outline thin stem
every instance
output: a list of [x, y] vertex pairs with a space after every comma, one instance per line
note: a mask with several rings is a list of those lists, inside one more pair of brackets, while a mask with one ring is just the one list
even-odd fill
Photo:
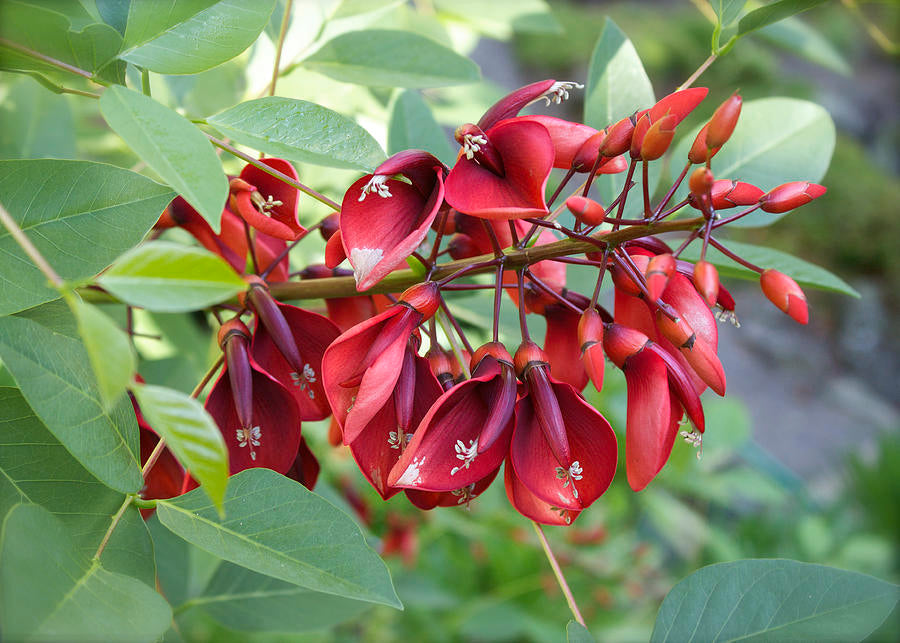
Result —
[[712, 53], [683, 84], [678, 87], [676, 91], [680, 91], [691, 86], [699, 77], [717, 58], [717, 54]]
[[269, 96], [274, 96], [278, 77], [282, 52], [291, 11], [292, 9], [293, 0], [287, 0], [283, 15], [277, 44], [272, 76], [268, 92]]
[[547, 208], [551, 207], [553, 203], [565, 187], [576, 171], [575, 168], [570, 168], [564, 178], [561, 181], [550, 198], [547, 202]]
[[434, 266], [436, 262], [437, 257], [442, 254], [439, 250], [444, 234], [444, 229], [446, 225], [447, 218], [449, 214], [449, 210], [445, 210], [439, 214], [439, 216], [435, 239], [429, 257], [430, 265]]
[[442, 296], [440, 299], [440, 305], [448, 321], [449, 321], [457, 335], [470, 355], [474, 353], [474, 351], [457, 320], [450, 310]]
[[253, 237], [250, 227], [246, 220], [242, 219], [244, 230], [253, 269], [253, 273], [259, 274], [259, 269]]
[[642, 188], [644, 203], [644, 215], [645, 219], [650, 219], [652, 214], [650, 203], [649, 182], [649, 164], [646, 160], [642, 160]]
[[524, 272], [524, 268], [517, 271], [518, 297], [518, 308], [520, 327], [520, 331], [523, 341], [530, 341], [530, 334], [528, 329], [526, 317], [525, 302]]
[[149, 97], [151, 96], [151, 91], [149, 69], [141, 69], [141, 85], [143, 94]]
[[669, 202], [677, 189], [685, 177], [691, 165], [690, 161], [688, 161], [676, 180], [653, 212], [652, 220], [657, 220], [661, 218], [660, 214], [665, 207]]
[[761, 204], [758, 203], [737, 214], [727, 218], [721, 219], [713, 224], [713, 229], [719, 228], [743, 217], [755, 211], [761, 207]]
[[98, 560], [107, 545], [112, 534], [128, 507], [132, 502], [136, 494], [128, 494], [125, 498], [124, 502], [113, 516], [109, 527], [103, 537], [94, 556], [94, 560]]
[[166, 446], [164, 439], [160, 438], [160, 439], [143, 466], [141, 471], [142, 477], [146, 479], [148, 473], [156, 463]]
[[299, 190], [337, 211], [340, 211], [340, 205], [323, 195], [277, 170], [244, 153], [227, 143], [214, 137], [208, 133], [205, 134], [212, 144], [217, 147], [226, 151], [287, 184]]
[[208, 383], [216, 373], [222, 365], [224, 361], [224, 355], [220, 355], [218, 359], [214, 363], [208, 370], [193, 391], [190, 396], [196, 399], [200, 394]]
[[12, 237], [37, 267], [48, 279], [53, 286], [58, 290], [65, 288], [65, 282], [55, 271], [28, 238], [13, 218], [0, 202], [0, 221], [9, 232]]
[[764, 269], [746, 260], [729, 250], [723, 245], [715, 239], [710, 236], [709, 239], [709, 243], [723, 254], [727, 256], [736, 262], [758, 273], [764, 272]]
[[267, 267], [259, 276], [265, 280], [272, 271], [289, 253], [292, 249], [296, 247], [299, 242], [306, 238], [309, 234], [321, 227], [324, 220], [323, 219], [306, 230], [293, 241], [289, 244], [271, 261]]
[[495, 281], [494, 310], [492, 333], [492, 338], [494, 342], [499, 342], [499, 330], [500, 312], [503, 288], [503, 265], [502, 263], [497, 266], [497, 271]]
[[568, 605], [576, 621], [586, 628], [586, 624], [583, 618], [559, 564], [540, 525], [536, 522], [532, 522], [539, 539], [544, 552], [553, 571], [559, 585], [566, 599]]
[[[449, 318], [442, 306], [435, 316], [450, 344], [452, 350], [463, 373], [468, 380], [471, 376], [468, 366], [468, 361], [465, 359], [458, 342], [449, 324]], [[470, 350], [470, 354], [473, 352]]]
[[10, 48], [42, 61], [59, 69], [78, 75], [99, 85], [107, 84], [94, 78], [93, 74], [87, 71], [41, 53], [19, 44], [4, 38], [0, 38], [0, 45]]
[[607, 266], [608, 259], [610, 251], [610, 247], [608, 245], [604, 252], [601, 265], [599, 267], [598, 275], [594, 290], [591, 299], [589, 308], [595, 308], [597, 304]]

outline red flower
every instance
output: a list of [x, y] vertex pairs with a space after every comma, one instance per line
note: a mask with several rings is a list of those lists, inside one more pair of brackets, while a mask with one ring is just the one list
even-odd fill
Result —
[[[242, 171], [239, 178], [231, 181], [231, 193], [229, 202], [232, 210], [257, 230], [276, 238], [291, 242], [306, 230], [297, 220], [299, 198], [297, 189], [253, 165], [248, 164]], [[299, 178], [293, 166], [286, 160], [270, 157], [258, 161], [295, 180]]]

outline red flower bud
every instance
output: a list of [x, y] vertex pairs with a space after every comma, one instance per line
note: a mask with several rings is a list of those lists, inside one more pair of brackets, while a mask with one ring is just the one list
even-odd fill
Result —
[[327, 241], [339, 230], [339, 224], [340, 222], [338, 213], [334, 213], [324, 218], [319, 229], [322, 237]]
[[646, 113], [638, 119], [636, 123], [632, 134], [630, 150], [630, 156], [634, 159], [641, 159], [640, 154], [644, 139], [651, 126], [649, 115]]
[[537, 344], [531, 341], [523, 341], [518, 348], [514, 357], [514, 364], [516, 373], [520, 379], [524, 379], [527, 370], [534, 365], [547, 365], [549, 362], [547, 355]]
[[596, 226], [601, 224], [605, 215], [604, 208], [598, 203], [592, 199], [580, 196], [572, 196], [567, 199], [566, 206], [579, 222], [590, 227]]
[[572, 162], [572, 168], [579, 172], [590, 172], [596, 162], [599, 155], [598, 149], [608, 134], [604, 130], [591, 135], [581, 146], [577, 151]]
[[719, 288], [719, 280], [717, 270], [713, 264], [702, 259], [695, 264], [693, 277], [694, 285], [710, 307], [714, 306], [717, 300]]
[[763, 196], [763, 192], [760, 188], [748, 183], [737, 181], [725, 180], [716, 180], [712, 188], [713, 207], [716, 209], [726, 209], [743, 205], [751, 205], [757, 203], [759, 198]]
[[[616, 288], [621, 291], [635, 296], [639, 296], [644, 292], [639, 284], [635, 282], [630, 272], [626, 271], [619, 261], [614, 261], [610, 266], [609, 270], [614, 282]], [[650, 257], [642, 254], [634, 254], [630, 256], [632, 261], [638, 269], [642, 277], [649, 264]]]
[[582, 352], [582, 360], [586, 371], [592, 383], [598, 391], [602, 389], [604, 374], [604, 357], [602, 344], [604, 333], [603, 323], [597, 310], [589, 307], [582, 315], [578, 325], [578, 339]]
[[640, 150], [640, 158], [645, 161], [650, 161], [658, 159], [666, 152], [674, 136], [675, 128], [679, 119], [675, 114], [667, 114], [652, 124], [647, 131], [642, 142]]
[[714, 185], [714, 175], [707, 167], [701, 167], [694, 170], [691, 174], [689, 180], [689, 188], [692, 195], [699, 199], [706, 195], [707, 191]]
[[603, 338], [603, 344], [606, 354], [615, 365], [621, 369], [625, 368], [626, 360], [641, 351], [650, 340], [645, 334], [633, 328], [619, 324], [612, 323], [607, 326]]
[[647, 266], [645, 273], [648, 294], [651, 301], [656, 301], [661, 297], [669, 278], [676, 268], [676, 262], [671, 253], [666, 253], [653, 256]]
[[706, 137], [707, 148], [714, 149], [720, 148], [731, 136], [738, 120], [740, 114], [742, 102], [741, 96], [737, 94], [732, 94], [729, 98], [724, 101], [716, 110], [709, 122]]
[[488, 356], [493, 358], [499, 362], [503, 362], [512, 365], [514, 360], [504, 345], [499, 342], [490, 342], [483, 345], [477, 349], [471, 359], [470, 367], [472, 371], [476, 370], [483, 359]]
[[607, 135], [603, 140], [598, 149], [598, 154], [609, 157], [614, 157], [622, 154], [630, 150], [634, 129], [635, 131], [635, 122], [628, 117], [622, 119], [608, 129]]
[[462, 233], [457, 233], [451, 239], [448, 245], [448, 251], [451, 257], [456, 260], [472, 257], [482, 254], [480, 249], [469, 235]]
[[827, 192], [825, 187], [814, 183], [799, 181], [795, 181], [781, 185], [771, 190], [759, 199], [763, 211], [771, 213], [783, 213], [806, 204]]
[[698, 133], [688, 154], [689, 161], [694, 164], [702, 164], [707, 162], [718, 152], [720, 148], [708, 149], [706, 142], [706, 138], [709, 126], [708, 122]]
[[774, 269], [767, 269], [761, 275], [760, 280], [762, 291], [773, 304], [801, 324], [808, 324], [808, 309], [806, 297], [802, 290], [794, 280], [786, 275]]
[[409, 288], [400, 295], [399, 300], [423, 316], [422, 321], [429, 319], [434, 315], [440, 304], [439, 293], [439, 289], [436, 282], [428, 281], [413, 286]]

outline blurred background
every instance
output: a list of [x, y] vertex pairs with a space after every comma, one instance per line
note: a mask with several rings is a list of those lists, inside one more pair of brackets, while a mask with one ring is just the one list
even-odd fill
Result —
[[[900, 581], [900, 385], [900, 338], [895, 334], [900, 303], [900, 205], [897, 46], [900, 7], [895, 2], [834, 1], [742, 39], [696, 83], [710, 88], [710, 96], [680, 131], [699, 125], [735, 89], [747, 100], [771, 96], [801, 97], [823, 105], [835, 121], [838, 135], [823, 197], [767, 228], [741, 229], [729, 238], [777, 248], [835, 272], [858, 291], [860, 298], [808, 290], [811, 324], [801, 328], [768, 303], [754, 282], [725, 281], [737, 300], [741, 328], [720, 324], [720, 353], [730, 382], [727, 398], [704, 397], [708, 423], [702, 456], [679, 440], [667, 468], [647, 490], [634, 495], [621, 472], [607, 494], [569, 528], [546, 529], [593, 634], [601, 641], [647, 641], [661, 600], [676, 582], [702, 565], [748, 557], [783, 557], [835, 566]], [[228, 616], [188, 607], [177, 615], [184, 636], [221, 640], [558, 641], [569, 613], [529, 522], [510, 509], [500, 482], [467, 508], [418, 512], [400, 494], [384, 504], [367, 485], [346, 450], [330, 448], [326, 424], [303, 427], [324, 469], [317, 491], [357, 515], [388, 559], [406, 611], [374, 608], [326, 633], [257, 635], [230, 629]], [[615, 3], [526, 0], [440, 0], [349, 2], [356, 10], [336, 16], [333, 2], [296, 0], [284, 60], [304, 55], [336, 32], [375, 26], [415, 30], [469, 55], [482, 67], [482, 83], [422, 92], [447, 135], [457, 124], [474, 120], [506, 91], [547, 77], [583, 82], [594, 45], [608, 15], [630, 37], [659, 97], [676, 89], [710, 53], [710, 6], [701, 0]], [[146, 172], [106, 127], [93, 101], [52, 94], [28, 77], [0, 76], [0, 158], [91, 158]], [[153, 76], [153, 94], [191, 117], [202, 117], [261, 93], [269, 79], [274, 41], [280, 28], [281, 1], [264, 38], [238, 59], [194, 77]], [[143, 377], [191, 390], [212, 355], [202, 320], [147, 314], [138, 319], [143, 331], [162, 335], [164, 342], [141, 342]], [[277, 94], [314, 101], [354, 117], [384, 144], [395, 95], [390, 91], [348, 85], [288, 65]], [[587, 393], [615, 427], [624, 427], [625, 389], [621, 373], [609, 368], [603, 393]], [[302, 165], [301, 180], [338, 201], [356, 173]], [[460, 316], [475, 341], [483, 330], [484, 300], [474, 296]], [[191, 548], [189, 571], [197, 587], [209, 579], [202, 552]], [[580, 119], [582, 94], [576, 92], [554, 115]], [[896, 640], [900, 627], [894, 617], [870, 640]], [[301, 222], [314, 222], [325, 212], [304, 201]], [[300, 249], [298, 265], [322, 255], [320, 248]], [[229, 172], [241, 166], [224, 158]]]

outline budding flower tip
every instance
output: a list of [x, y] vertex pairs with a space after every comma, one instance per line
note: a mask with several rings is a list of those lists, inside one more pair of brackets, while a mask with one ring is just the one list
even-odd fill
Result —
[[423, 319], [429, 319], [436, 313], [440, 303], [439, 287], [437, 283], [433, 281], [427, 281], [415, 285], [409, 288], [400, 295], [399, 300], [414, 310], [423, 315]]

